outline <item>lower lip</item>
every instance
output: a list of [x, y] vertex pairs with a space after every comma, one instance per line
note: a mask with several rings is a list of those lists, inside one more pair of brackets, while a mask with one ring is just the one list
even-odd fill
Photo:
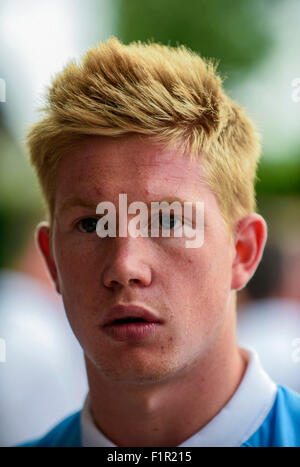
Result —
[[104, 327], [104, 332], [106, 332], [109, 336], [115, 340], [120, 341], [131, 341], [140, 340], [150, 336], [154, 335], [158, 329], [161, 323], [153, 322], [146, 322], [148, 323], [140, 322], [136, 323], [112, 324]]

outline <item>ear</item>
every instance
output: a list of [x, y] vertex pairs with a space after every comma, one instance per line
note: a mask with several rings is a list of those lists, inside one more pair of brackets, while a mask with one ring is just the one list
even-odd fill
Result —
[[232, 282], [231, 286], [232, 290], [239, 290], [244, 287], [254, 274], [257, 267], [261, 259], [267, 238], [267, 225], [263, 218], [258, 214], [252, 213], [239, 221], [235, 228], [235, 256], [232, 268]]
[[52, 256], [51, 245], [51, 241], [50, 228], [48, 222], [42, 222], [38, 224], [35, 233], [35, 237], [36, 243], [41, 254], [45, 262], [46, 266], [51, 278], [55, 285], [56, 291], [60, 294], [61, 292], [59, 286], [56, 265]]

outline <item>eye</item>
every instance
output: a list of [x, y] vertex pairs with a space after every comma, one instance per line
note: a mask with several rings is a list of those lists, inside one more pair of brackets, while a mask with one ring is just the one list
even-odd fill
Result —
[[90, 217], [86, 217], [88, 218], [84, 218], [79, 221], [78, 221], [76, 225], [79, 230], [84, 233], [92, 233], [96, 231], [96, 228], [98, 219], [96, 218]]
[[[164, 229], [173, 229], [175, 225], [176, 220], [174, 214], [175, 213], [170, 213], [170, 215], [162, 213], [160, 213], [159, 216], [159, 222], [160, 226]], [[181, 226], [181, 221], [180, 223], [178, 218], [177, 221]], [[179, 226], [180, 225], [176, 226], [179, 227]]]
[[[165, 213], [160, 212], [155, 214], [151, 217], [151, 232], [153, 227], [154, 231], [158, 228], [165, 232], [177, 232], [182, 227], [182, 235], [179, 236], [184, 236], [190, 230], [194, 231], [191, 221], [188, 219], [183, 218], [179, 215], [177, 216], [173, 213], [169, 211]], [[149, 232], [149, 236], [151, 235]]]

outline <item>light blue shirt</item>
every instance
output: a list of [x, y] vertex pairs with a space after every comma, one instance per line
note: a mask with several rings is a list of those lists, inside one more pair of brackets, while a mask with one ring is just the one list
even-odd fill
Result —
[[[283, 447], [300, 447], [300, 394], [280, 385], [275, 384], [263, 369], [260, 363], [258, 355], [253, 349], [249, 349], [250, 359], [244, 376], [239, 386], [231, 398], [223, 408], [211, 421], [178, 447], [208, 447], [213, 446], [220, 447], [224, 446], [237, 447], [269, 447], [274, 446]], [[95, 425], [91, 416], [89, 399], [88, 395], [82, 410], [70, 416], [55, 427], [44, 438], [22, 445], [25, 446], [71, 446], [116, 447]]]

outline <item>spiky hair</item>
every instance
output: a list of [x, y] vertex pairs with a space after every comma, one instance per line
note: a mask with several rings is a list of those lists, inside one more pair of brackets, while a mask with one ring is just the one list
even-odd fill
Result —
[[55, 189], [56, 167], [65, 150], [87, 135], [104, 135], [116, 137], [128, 134], [142, 134], [166, 145], [180, 145], [182, 154], [188, 154], [193, 158], [201, 158], [208, 182], [217, 197], [224, 220], [229, 223], [255, 210], [255, 195], [254, 186], [257, 164], [261, 149], [257, 130], [242, 108], [225, 94], [222, 84], [222, 79], [216, 72], [217, 64], [211, 59], [204, 59], [184, 46], [172, 47], [150, 42], [146, 43], [136, 42], [126, 45], [113, 37], [89, 50], [83, 57], [81, 63], [71, 62], [52, 81], [46, 97], [46, 106], [42, 109], [45, 113], [44, 119], [33, 125], [28, 134], [27, 141], [31, 162], [35, 168], [45, 201], [49, 220], [51, 224], [55, 200]]

